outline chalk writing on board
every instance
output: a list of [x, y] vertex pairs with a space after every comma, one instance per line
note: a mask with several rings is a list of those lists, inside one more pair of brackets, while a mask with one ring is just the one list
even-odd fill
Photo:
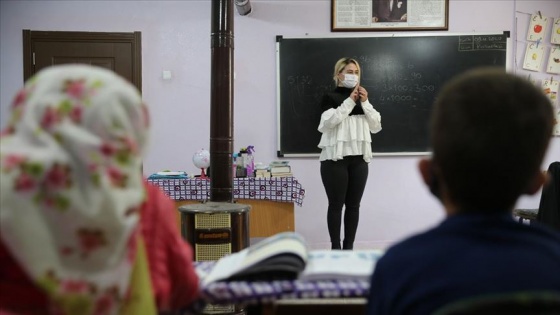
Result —
[[473, 36], [475, 42], [505, 42], [504, 38], [502, 35], [498, 36], [489, 35], [485, 35], [483, 36], [479, 35], [477, 36]]
[[469, 51], [492, 50], [501, 50], [505, 51], [507, 48], [507, 44], [506, 39], [502, 36], [493, 36], [487, 35], [485, 36], [460, 36], [459, 41], [459, 51]]
[[325, 92], [330, 90], [332, 88], [327, 84], [323, 84], [314, 80], [313, 76], [305, 74], [300, 74], [298, 75], [291, 75], [286, 78], [288, 89], [288, 100], [287, 100], [292, 108], [293, 114], [297, 117], [313, 116], [316, 115], [316, 109], [307, 105], [309, 105], [310, 100], [318, 100]]
[[370, 103], [381, 113], [383, 121], [383, 131], [372, 136], [372, 151], [376, 154], [405, 154], [429, 151], [429, 119], [434, 101], [443, 84], [457, 74], [472, 68], [482, 66], [499, 66], [505, 68], [509, 34], [464, 34], [448, 36], [420, 36], [321, 38], [276, 38], [279, 46], [278, 99], [279, 118], [278, 131], [278, 156], [285, 157], [289, 155], [310, 154], [318, 156], [320, 152], [317, 146], [322, 134], [316, 130], [322, 113], [320, 101], [324, 94], [334, 89], [332, 66], [340, 57], [350, 57], [359, 61], [361, 68], [360, 85], [367, 89]]

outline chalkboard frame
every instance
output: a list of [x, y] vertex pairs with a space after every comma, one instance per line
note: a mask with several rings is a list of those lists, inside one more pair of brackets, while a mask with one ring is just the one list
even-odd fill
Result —
[[[284, 40], [327, 39], [345, 39], [349, 38], [354, 39], [389, 38], [399, 38], [403, 37], [410, 38], [435, 37], [443, 37], [441, 38], [464, 36], [505, 36], [506, 42], [506, 48], [504, 54], [505, 61], [503, 65], [506, 71], [511, 72], [512, 42], [509, 31], [497, 31], [495, 32], [474, 32], [433, 34], [435, 33], [417, 34], [378, 34], [370, 36], [364, 36], [360, 34], [353, 36], [341, 36], [338, 34], [331, 36], [325, 36], [315, 37], [311, 36], [299, 37], [285, 37], [281, 35], [276, 36], [276, 57], [277, 89], [276, 97], [277, 107], [276, 119], [277, 129], [277, 157], [282, 158], [315, 158], [319, 156], [320, 152], [315, 152], [309, 153], [305, 152], [301, 153], [289, 153], [284, 150], [282, 144], [282, 124], [281, 113], [282, 109], [281, 65], [281, 44]], [[411, 151], [378, 152], [372, 150], [373, 156], [419, 156], [432, 154], [429, 150]], [[334, 63], [331, 65], [326, 65], [330, 72]]]

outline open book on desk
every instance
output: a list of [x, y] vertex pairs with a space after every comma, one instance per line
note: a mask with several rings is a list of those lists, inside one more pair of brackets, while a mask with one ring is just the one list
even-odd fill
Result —
[[235, 253], [225, 256], [218, 260], [210, 272], [202, 280], [202, 285], [204, 286], [214, 282], [223, 281], [233, 281], [237, 280], [252, 281], [289, 280], [297, 278], [299, 274], [305, 267], [307, 260], [307, 248], [303, 239], [299, 234], [292, 232], [283, 232], [264, 239], [256, 244]]
[[383, 254], [383, 251], [379, 250], [313, 250], [308, 253], [308, 260], [305, 268], [298, 278], [300, 280], [310, 281], [317, 280], [369, 280], [373, 272], [376, 263]]
[[368, 280], [378, 259], [382, 255], [382, 251], [370, 250], [342, 251], [320, 250], [309, 251], [302, 237], [294, 232], [283, 232], [267, 238], [254, 245], [240, 251], [221, 258], [202, 280], [202, 286], [207, 286], [215, 282], [230, 281], [261, 281], [284, 280]]

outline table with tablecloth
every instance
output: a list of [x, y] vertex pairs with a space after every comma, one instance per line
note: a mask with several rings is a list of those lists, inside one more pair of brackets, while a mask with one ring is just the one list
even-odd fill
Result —
[[[295, 231], [294, 204], [302, 206], [305, 195], [305, 189], [296, 177], [277, 177], [265, 178], [246, 177], [233, 179], [232, 195], [234, 200], [239, 203], [251, 205], [250, 218], [250, 238], [257, 238], [267, 237], [285, 231]], [[193, 178], [175, 178], [157, 177], [148, 179], [149, 182], [157, 186], [176, 203], [177, 207], [184, 205], [210, 200], [211, 186], [211, 179]]]

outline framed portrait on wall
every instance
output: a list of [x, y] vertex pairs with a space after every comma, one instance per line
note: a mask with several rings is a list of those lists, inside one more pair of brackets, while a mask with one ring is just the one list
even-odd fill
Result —
[[412, 31], [416, 30], [420, 31], [431, 30], [448, 30], [448, 22], [449, 0], [425, 0], [421, 1], [411, 0], [331, 0], [331, 31], [336, 32], [353, 31]]

